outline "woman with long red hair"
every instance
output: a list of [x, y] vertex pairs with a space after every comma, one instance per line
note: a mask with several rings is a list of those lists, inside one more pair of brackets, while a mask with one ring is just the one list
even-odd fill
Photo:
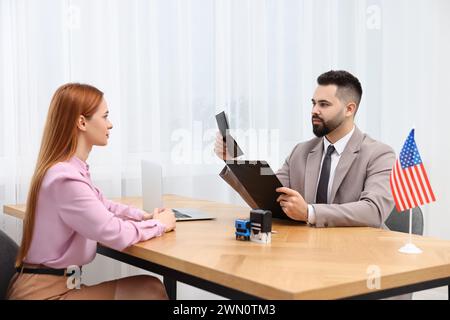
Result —
[[156, 277], [142, 275], [123, 278], [89, 286], [69, 286], [67, 276], [74, 266], [81, 267], [94, 259], [98, 242], [117, 250], [122, 250], [135, 243], [159, 236], [175, 228], [175, 218], [172, 210], [155, 208], [154, 213], [147, 213], [142, 210], [107, 200], [93, 184], [90, 178], [89, 167], [86, 162], [93, 146], [106, 146], [112, 125], [108, 118], [108, 108], [101, 91], [90, 85], [72, 83], [61, 86], [54, 94], [49, 109], [37, 163], [31, 183], [27, 200], [22, 240], [16, 262], [17, 273], [11, 281], [8, 291], [8, 299], [168, 299], [163, 285]]

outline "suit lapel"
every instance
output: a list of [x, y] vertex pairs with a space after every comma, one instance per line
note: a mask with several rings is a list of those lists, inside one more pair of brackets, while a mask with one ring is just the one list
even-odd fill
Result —
[[318, 144], [312, 149], [308, 155], [306, 164], [305, 181], [305, 201], [308, 203], [315, 203], [315, 197], [318, 179], [323, 153], [323, 139], [320, 139]]
[[329, 203], [333, 203], [337, 192], [343, 180], [347, 174], [352, 164], [357, 157], [360, 149], [361, 144], [363, 140], [364, 136], [360, 130], [355, 126], [355, 130], [347, 145], [342, 153], [335, 171], [332, 188], [331, 190]]

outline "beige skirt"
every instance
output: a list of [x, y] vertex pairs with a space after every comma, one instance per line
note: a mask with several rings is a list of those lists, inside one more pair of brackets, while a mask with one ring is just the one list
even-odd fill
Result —
[[64, 276], [47, 275], [43, 274], [17, 273], [11, 279], [7, 294], [7, 298], [13, 300], [20, 300], [24, 299], [29, 300], [82, 300], [86, 299], [93, 300], [114, 300], [117, 281], [115, 280], [105, 282], [92, 286], [80, 285], [79, 289], [75, 288], [68, 282], [68, 278]]

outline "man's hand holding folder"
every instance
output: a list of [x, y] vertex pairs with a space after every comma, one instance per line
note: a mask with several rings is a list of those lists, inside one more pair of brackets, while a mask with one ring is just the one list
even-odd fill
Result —
[[296, 191], [292, 189], [286, 187], [276, 188], [276, 192], [284, 193], [277, 198], [277, 202], [279, 202], [282, 209], [284, 213], [292, 219], [299, 221], [308, 221], [308, 206], [306, 202], [302, 196]]
[[225, 143], [224, 144], [224, 139], [220, 132], [217, 132], [216, 137], [215, 146], [214, 150], [217, 156], [221, 159], [225, 161], [229, 160], [233, 160], [232, 156], [229, 153]]

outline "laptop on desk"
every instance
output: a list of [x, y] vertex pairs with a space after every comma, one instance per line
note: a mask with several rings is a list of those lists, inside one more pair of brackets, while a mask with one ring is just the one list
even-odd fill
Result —
[[[160, 164], [147, 160], [141, 160], [142, 186], [143, 210], [149, 213], [153, 212], [154, 208], [159, 208], [163, 207], [162, 190], [162, 167]], [[214, 217], [208, 214], [193, 208], [171, 208], [175, 215], [177, 221], [206, 220], [214, 219]]]

